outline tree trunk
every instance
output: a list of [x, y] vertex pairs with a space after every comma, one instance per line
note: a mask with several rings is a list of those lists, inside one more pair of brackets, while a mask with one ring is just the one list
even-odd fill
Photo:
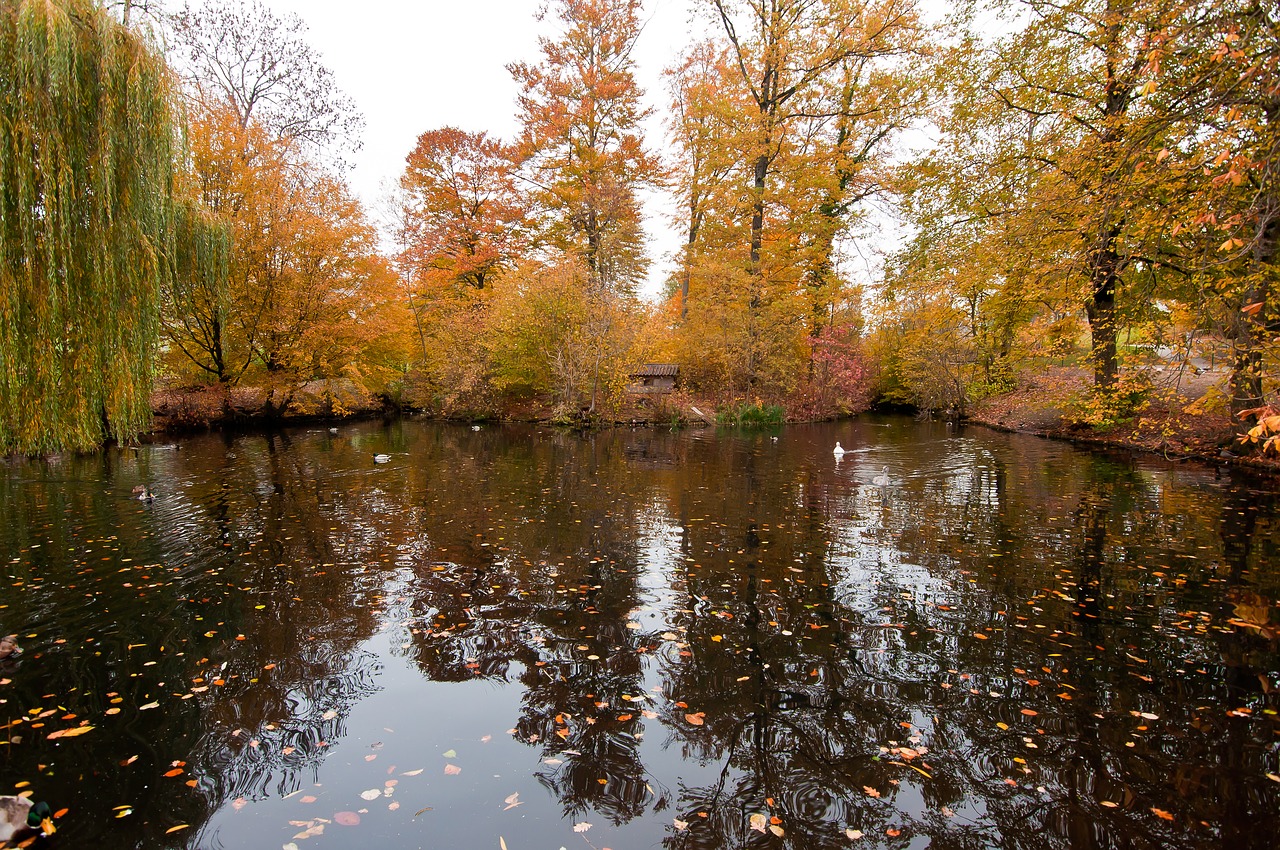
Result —
[[1120, 258], [1114, 248], [1119, 231], [1119, 227], [1113, 227], [1102, 235], [1099, 246], [1089, 257], [1091, 290], [1086, 307], [1091, 333], [1091, 360], [1094, 370], [1095, 389], [1104, 391], [1113, 389], [1117, 382], [1119, 372], [1117, 352], [1118, 320], [1116, 309], [1116, 294], [1119, 277]]
[[1234, 414], [1260, 406], [1264, 403], [1263, 372], [1263, 351], [1274, 315], [1271, 304], [1270, 267], [1274, 264], [1280, 242], [1280, 198], [1260, 199], [1260, 208], [1271, 216], [1263, 222], [1253, 246], [1253, 273], [1259, 282], [1247, 291], [1228, 331], [1233, 341], [1233, 369], [1230, 381], [1232, 391], [1230, 411]]
[[[754, 166], [753, 199], [750, 240], [750, 274], [758, 277], [761, 271], [760, 267], [765, 205], [765, 190], [770, 161], [767, 153], [762, 153], [756, 159]], [[758, 307], [759, 302], [758, 293], [752, 298], [752, 308]]]

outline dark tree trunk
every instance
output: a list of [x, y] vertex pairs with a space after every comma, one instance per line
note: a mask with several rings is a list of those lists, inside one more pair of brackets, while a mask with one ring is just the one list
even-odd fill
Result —
[[1116, 294], [1119, 277], [1120, 258], [1114, 249], [1114, 241], [1119, 232], [1116, 227], [1105, 234], [1101, 244], [1090, 256], [1090, 270], [1091, 292], [1086, 307], [1091, 333], [1091, 360], [1094, 370], [1095, 387], [1099, 390], [1109, 390], [1115, 387], [1119, 373], [1117, 353], [1118, 320], [1116, 308]]

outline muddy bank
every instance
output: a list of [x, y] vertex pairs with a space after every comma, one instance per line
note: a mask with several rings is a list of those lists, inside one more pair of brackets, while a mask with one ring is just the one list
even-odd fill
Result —
[[286, 393], [257, 387], [197, 386], [161, 389], [152, 395], [153, 422], [151, 431], [154, 435], [311, 422], [330, 422], [402, 415], [417, 415], [448, 421], [472, 422], [500, 421], [572, 426], [655, 425], [703, 426], [716, 424], [717, 405], [711, 400], [680, 394], [664, 397], [629, 398], [592, 412], [584, 410], [566, 414], [555, 404], [541, 399], [514, 400], [493, 408], [441, 414], [402, 399], [369, 393], [348, 381], [317, 381]]
[[1242, 445], [1237, 438], [1244, 429], [1226, 414], [1224, 400], [1218, 396], [1223, 375], [1205, 371], [1197, 374], [1157, 373], [1147, 401], [1129, 417], [1109, 425], [1097, 426], [1082, 422], [1079, 401], [1089, 389], [1089, 373], [1077, 368], [1057, 367], [1042, 373], [1023, 377], [1016, 391], [982, 400], [967, 411], [966, 421], [995, 429], [1067, 440], [1087, 445], [1157, 453], [1171, 459], [1193, 458], [1280, 474], [1280, 458], [1259, 456], [1250, 445]]

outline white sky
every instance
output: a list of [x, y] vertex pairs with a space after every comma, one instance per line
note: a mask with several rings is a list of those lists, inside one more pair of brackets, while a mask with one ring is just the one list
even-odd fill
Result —
[[[355, 162], [350, 184], [373, 212], [384, 193], [384, 186], [395, 182], [420, 132], [448, 125], [510, 139], [516, 134], [516, 86], [505, 66], [512, 61], [538, 62], [538, 34], [553, 34], [553, 19], [541, 24], [535, 18], [541, 0], [262, 0], [279, 16], [294, 12], [308, 25], [308, 40], [335, 75], [337, 84], [354, 100], [365, 121], [362, 149], [350, 158]], [[690, 39], [692, 0], [644, 0], [646, 26], [636, 46], [637, 77], [655, 114], [645, 133], [651, 148], [661, 152], [665, 147], [661, 118], [666, 101], [660, 73]], [[646, 206], [650, 253], [654, 262], [645, 293], [656, 294], [672, 265], [668, 257], [679, 245], [680, 236], [667, 222], [669, 201], [655, 197]]]

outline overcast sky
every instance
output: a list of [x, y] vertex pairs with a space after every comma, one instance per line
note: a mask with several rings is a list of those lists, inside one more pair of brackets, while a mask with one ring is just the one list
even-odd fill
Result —
[[[420, 132], [448, 125], [511, 139], [518, 129], [515, 116], [517, 88], [505, 66], [512, 61], [538, 62], [538, 34], [553, 34], [552, 19], [540, 24], [535, 17], [541, 0], [263, 0], [279, 16], [294, 12], [308, 25], [308, 39], [364, 116], [363, 148], [353, 158], [352, 187], [370, 207], [376, 206], [388, 182], [395, 182]], [[638, 79], [645, 91], [645, 101], [659, 113], [646, 130], [651, 148], [661, 151], [665, 146], [660, 117], [665, 100], [660, 73], [690, 38], [691, 16], [692, 0], [644, 0], [646, 26], [637, 46]], [[654, 266], [645, 292], [656, 293], [670, 268], [668, 256], [678, 246], [679, 236], [665, 220], [670, 213], [661, 202], [648, 203], [646, 224]]]

